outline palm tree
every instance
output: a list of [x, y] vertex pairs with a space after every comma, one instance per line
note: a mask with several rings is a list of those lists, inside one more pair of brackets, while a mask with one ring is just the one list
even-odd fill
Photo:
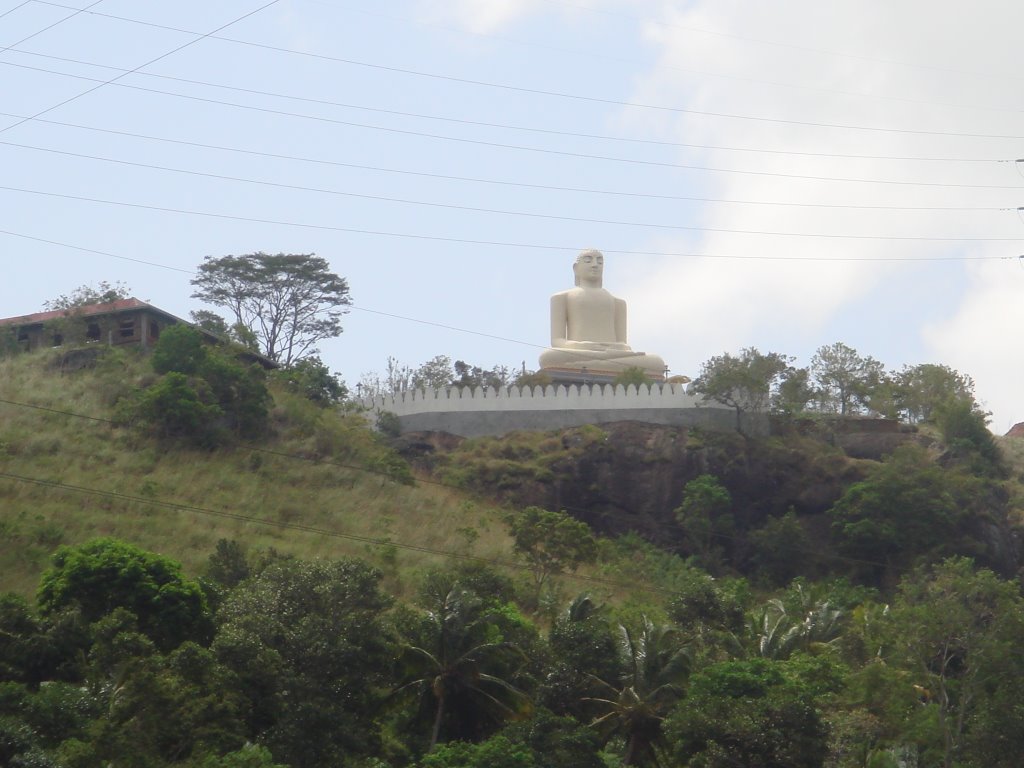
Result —
[[789, 614], [782, 600], [770, 599], [758, 614], [754, 616], [758, 653], [761, 657], [779, 660], [788, 658], [796, 650], [818, 652], [826, 648], [841, 636], [847, 615], [841, 610], [832, 606], [828, 600], [816, 601], [814, 595], [805, 591], [798, 583], [796, 591], [802, 616]]
[[481, 599], [456, 583], [443, 597], [434, 609], [425, 611], [421, 645], [406, 645], [405, 655], [412, 678], [397, 690], [417, 689], [432, 702], [434, 715], [429, 744], [430, 751], [441, 739], [443, 729], [457, 736], [473, 738], [489, 722], [499, 722], [521, 714], [528, 706], [526, 695], [500, 675], [514, 671], [512, 661], [522, 652], [509, 642], [488, 639], [494, 635], [491, 614], [483, 612]]
[[625, 626], [618, 626], [617, 648], [621, 667], [620, 677], [616, 684], [603, 681], [596, 681], [610, 692], [610, 697], [588, 699], [602, 705], [607, 711], [595, 719], [593, 724], [604, 729], [608, 735], [621, 734], [626, 740], [626, 749], [622, 765], [659, 765], [658, 751], [662, 741], [662, 720], [684, 692], [684, 685], [690, 671], [691, 661], [689, 653], [678, 630], [672, 626], [655, 624], [643, 616], [641, 631], [634, 636]]

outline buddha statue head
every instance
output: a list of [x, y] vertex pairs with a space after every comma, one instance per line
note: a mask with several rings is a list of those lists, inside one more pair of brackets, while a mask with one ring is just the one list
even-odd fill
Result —
[[604, 257], [602, 253], [594, 249], [580, 251], [573, 265], [574, 278], [575, 286], [579, 287], [583, 284], [594, 287], [601, 287], [603, 280], [603, 271]]

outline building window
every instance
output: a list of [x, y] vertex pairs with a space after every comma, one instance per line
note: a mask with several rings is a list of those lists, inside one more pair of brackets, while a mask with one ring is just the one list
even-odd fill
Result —
[[119, 334], [121, 338], [131, 338], [135, 336], [135, 322], [134, 318], [122, 319], [119, 324]]
[[160, 331], [160, 327], [158, 323], [154, 320], [150, 320], [149, 327], [150, 338], [154, 340], [159, 339]]
[[87, 341], [99, 341], [101, 338], [101, 331], [99, 323], [95, 322], [89, 322], [87, 328], [86, 337]]

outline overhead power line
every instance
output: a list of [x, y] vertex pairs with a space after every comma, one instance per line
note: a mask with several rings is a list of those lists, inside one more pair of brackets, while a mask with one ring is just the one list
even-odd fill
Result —
[[[487, 241], [395, 232], [242, 216], [213, 212], [152, 205], [1, 185], [0, 190], [144, 210], [310, 229], [447, 242], [558, 250], [578, 250], [574, 248], [493, 241]], [[746, 230], [668, 225], [631, 224], [635, 226], [761, 236], [834, 239], [843, 240], [922, 242], [1018, 242], [1024, 240], [1024, 235], [1013, 237], [960, 237], [845, 235], [826, 233], [785, 232], [762, 230]], [[522, 213], [418, 201], [412, 201], [350, 193], [336, 192], [347, 196], [468, 211], [617, 225], [621, 225], [625, 222], [555, 216], [544, 214]], [[853, 261], [915, 261], [928, 259], [918, 258], [881, 257], [865, 259], [852, 258]], [[681, 254], [605, 249], [612, 253], [672, 256]]]
[[[979, 110], [997, 112], [1020, 113], [1024, 110], [1014, 107], [999, 107], [982, 104], [958, 103], [888, 95], [757, 78], [680, 66], [659, 62], [655, 64], [634, 58], [610, 55], [606, 49], [596, 50], [592, 48], [584, 50], [574, 49], [447, 25], [421, 19], [412, 19], [360, 8], [346, 7], [345, 11], [397, 23], [432, 27], [460, 35], [499, 41], [507, 44], [647, 68], [657, 71], [662, 70], [749, 84], [891, 102], [944, 107], [962, 110]], [[952, 70], [943, 70], [955, 73], [986, 78], [1001, 77], [1021, 79], [1004, 73], [993, 75]], [[937, 69], [926, 65], [879, 59], [880, 63], [927, 69]], [[813, 52], [849, 58], [850, 54], [814, 49], [804, 49]], [[323, 0], [305, 0], [309, 3], [334, 8], [336, 4]], [[801, 50], [800, 46], [768, 41], [756, 41]], [[729, 37], [739, 37], [725, 33], [694, 29], [693, 31]], [[660, 21], [652, 19], [648, 23], [663, 25]], [[597, 13], [606, 12], [602, 9], [591, 8]]]
[[[1024, 256], [1008, 256], [964, 255], [909, 257], [890, 256], [872, 257], [830, 257], [808, 256], [713, 254], [657, 251], [647, 251], [604, 248], [602, 252], [630, 256], [647, 256], [729, 260], [817, 262], [876, 262], [880, 263], [899, 262], [956, 262], [1021, 260]], [[555, 245], [472, 239], [336, 227], [327, 225], [304, 224], [210, 213], [196, 212], [170, 208], [123, 203], [131, 207], [166, 212], [180, 213], [265, 224], [329, 230], [357, 234], [454, 243], [565, 252], [577, 252], [587, 245]], [[117, 255], [76, 245], [7, 230], [0, 230], [2, 234], [130, 261], [190, 273], [191, 271]], [[73, 196], [54, 193], [38, 193], [73, 199], [81, 199]], [[0, 186], [0, 190], [13, 189]]]
[[[836, 123], [791, 120], [759, 116], [698, 110], [672, 106], [632, 102], [479, 80], [392, 66], [293, 49], [209, 33], [205, 36], [219, 41], [303, 57], [333, 62], [351, 66], [460, 84], [577, 101], [674, 113], [778, 124], [871, 132], [973, 138], [1019, 139], [1024, 137], [1008, 135], [893, 128]], [[90, 11], [94, 15], [134, 24], [191, 35], [202, 34], [195, 31], [117, 15]], [[57, 3], [44, 3], [65, 7]]]
[[[207, 33], [192, 32], [195, 38], [166, 52], [161, 54], [130, 70], [124, 72], [108, 80], [101, 82], [97, 85], [38, 112], [13, 124], [0, 129], [1, 134], [79, 99], [103, 87], [114, 83], [122, 78], [164, 59], [213, 35], [282, 1], [280, 0], [271, 0], [261, 6], [238, 17], [227, 23], [222, 25]], [[97, 0], [92, 5], [97, 4], [103, 0]], [[79, 12], [88, 12], [86, 8]]]
[[[735, 199], [650, 193], [629, 191], [550, 185], [480, 177], [473, 177], [417, 171], [409, 169], [368, 165], [295, 155], [260, 151], [231, 146], [217, 145], [59, 121], [42, 119], [35, 121], [51, 125], [183, 146], [305, 163], [425, 178], [528, 189], [579, 193], [632, 198], [700, 202], [741, 205], [856, 210], [923, 211], [1013, 211], [1017, 206], [917, 206], [837, 204]], [[0, 116], [18, 118], [23, 116], [0, 111]]]
[[837, 237], [859, 239], [868, 239], [986, 241], [1018, 240], [1023, 238], [982, 238], [978, 237], [954, 238], [913, 237], [782, 233], [706, 227], [649, 222], [602, 219], [492, 208], [401, 198], [279, 182], [206, 172], [139, 162], [4, 141], [0, 141], [0, 145], [72, 157], [213, 179], [299, 191], [340, 196], [382, 202], [469, 212], [596, 224], [643, 228], [759, 235], [782, 234], [793, 236]]
[[[578, 138], [661, 147], [687, 148], [742, 153], [821, 158], [941, 163], [997, 163], [1012, 162], [1013, 158], [971, 158], [850, 154], [713, 145], [569, 131], [533, 126], [517, 125], [459, 118], [441, 115], [404, 111], [261, 90], [207, 81], [146, 72], [134, 72], [139, 76], [242, 93], [387, 115], [465, 125], [562, 137]], [[20, 54], [81, 65], [130, 73], [130, 70], [92, 62], [28, 51], [15, 51]], [[43, 69], [38, 71], [76, 78], [83, 76]], [[10, 62], [0, 62], [17, 66]], [[180, 94], [166, 92], [175, 96]]]
[[[25, 37], [24, 37], [8, 46], [0, 48], [0, 52], [10, 51], [15, 49], [22, 44], [48, 31], [89, 10], [103, 2], [105, 0], [95, 0], [90, 5], [80, 9], [74, 9], [74, 12]], [[0, 18], [15, 10], [24, 6], [28, 2], [24, 2], [4, 14], [0, 15]]]
[[[260, 519], [250, 516], [170, 502], [65, 484], [53, 481], [0, 472], [0, 476], [31, 483], [179, 510], [206, 514], [286, 529], [292, 529], [383, 546], [394, 546], [398, 548], [492, 564], [515, 569], [530, 570], [528, 565], [398, 542], [391, 539], [378, 539], [297, 524]], [[384, 471], [368, 467], [267, 449], [250, 444], [242, 444], [244, 449], [299, 461], [329, 465], [394, 479]], [[0, 403], [112, 425], [116, 425], [114, 420], [0, 398]], [[594, 582], [621, 588], [636, 588], [630, 584], [578, 574], [562, 574], [579, 580]], [[829, 554], [827, 559], [858, 564], [881, 566], [885, 563], [835, 554]], [[464, 488], [428, 478], [417, 478], [417, 483], [435, 486], [461, 493], [466, 492]], [[591, 510], [572, 506], [562, 506], [563, 510], [585, 513]], [[712, 534], [720, 539], [738, 541], [739, 537], [722, 534]], [[819, 550], [806, 550], [805, 554], [823, 556]], [[647, 587], [650, 591], [668, 593], [658, 588]]]
[[1019, 80], [1023, 78], [1002, 72], [993, 73], [959, 70], [951, 68], [906, 61], [855, 54], [735, 34], [716, 30], [703, 29], [668, 22], [648, 17], [643, 17], [577, 3], [570, 3], [563, 0], [545, 0], [546, 2], [584, 10], [597, 14], [602, 14], [684, 31], [737, 40], [746, 43], [752, 43], [801, 51], [827, 56], [928, 70], [990, 79], [995, 77], [1013, 80]]
[[[644, 166], [747, 175], [762, 177], [785, 178], [846, 183], [918, 186], [932, 188], [1000, 189], [1024, 189], [1021, 185], [994, 185], [904, 181], [807, 175], [728, 168], [650, 160], [569, 151], [452, 136], [364, 123], [263, 107], [121, 83], [116, 83], [117, 87], [251, 111], [356, 128], [465, 144], [580, 159], [595, 160]], [[95, 82], [108, 82], [81, 75], [75, 75], [8, 62], [0, 62], [4, 65]]]

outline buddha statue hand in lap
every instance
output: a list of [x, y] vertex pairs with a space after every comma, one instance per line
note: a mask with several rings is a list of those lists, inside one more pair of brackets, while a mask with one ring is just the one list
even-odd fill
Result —
[[665, 363], [660, 357], [632, 350], [626, 340], [627, 322], [625, 301], [617, 298], [603, 288], [604, 255], [595, 250], [585, 250], [578, 255], [574, 264], [575, 287], [551, 296], [551, 347], [540, 355], [540, 369], [611, 376], [617, 375], [629, 368], [640, 368], [651, 379], [660, 381], [664, 379]]

